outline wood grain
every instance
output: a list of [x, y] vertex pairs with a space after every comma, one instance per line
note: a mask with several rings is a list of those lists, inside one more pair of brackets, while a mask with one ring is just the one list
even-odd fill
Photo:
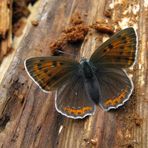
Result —
[[7, 52], [10, 52], [12, 48], [12, 24], [11, 26], [12, 21], [11, 23], [12, 17], [12, 1], [10, 0], [1, 0], [0, 3], [0, 62], [1, 62], [5, 55], [9, 53]]
[[[134, 20], [138, 25], [139, 47], [138, 58], [136, 66], [128, 72], [132, 75], [135, 87], [134, 92], [129, 101], [122, 107], [114, 111], [104, 112], [99, 106], [97, 109], [95, 115], [82, 120], [75, 120], [67, 118], [56, 112], [54, 105], [54, 93], [47, 94], [41, 91], [32, 81], [28, 76], [24, 69], [23, 61], [28, 57], [46, 55], [50, 53], [49, 44], [51, 40], [58, 38], [61, 32], [69, 23], [72, 16], [75, 12], [79, 12], [86, 23], [90, 25], [100, 19], [106, 19], [104, 15], [104, 10], [106, 10], [106, 0], [71, 0], [69, 3], [69, 0], [41, 0], [38, 10], [35, 17], [38, 17], [39, 25], [35, 27], [29, 23], [26, 30], [23, 38], [18, 47], [17, 51], [11, 64], [0, 85], [0, 146], [4, 148], [10, 147], [19, 148], [31, 148], [37, 147], [42, 148], [88, 148], [144, 148], [148, 148], [148, 100], [147, 96], [148, 92], [148, 50], [147, 52], [148, 44], [148, 7], [144, 7], [144, 0], [136, 1], [132, 1], [138, 4], [140, 3], [140, 10], [138, 16], [138, 20]], [[96, 32], [92, 30], [92, 35], [87, 37], [87, 42], [85, 41], [81, 49], [81, 55], [90, 56], [91, 54], [100, 43], [104, 35]], [[110, 23], [117, 19], [119, 16], [123, 15], [122, 5], [118, 4], [113, 8], [113, 16], [111, 20], [109, 20]], [[115, 0], [115, 4], [119, 1]], [[128, 4], [132, 4], [131, 0]], [[95, 39], [99, 36], [99, 40]], [[83, 15], [87, 13], [89, 15]]]

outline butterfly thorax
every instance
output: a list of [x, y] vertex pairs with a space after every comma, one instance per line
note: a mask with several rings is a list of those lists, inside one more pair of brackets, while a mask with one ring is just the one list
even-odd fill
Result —
[[98, 104], [99, 100], [99, 86], [97, 78], [96, 79], [94, 68], [92, 64], [86, 59], [82, 59], [80, 62], [80, 63], [82, 67], [83, 74], [85, 83], [85, 87], [89, 96], [91, 99], [92, 100], [97, 104]]
[[94, 78], [93, 77], [94, 75], [92, 67], [87, 59], [83, 59], [80, 61], [81, 67], [82, 65], [82, 70], [85, 78], [88, 79]]

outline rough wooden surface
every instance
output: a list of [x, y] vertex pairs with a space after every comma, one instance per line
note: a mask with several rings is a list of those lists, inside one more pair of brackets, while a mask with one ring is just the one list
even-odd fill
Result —
[[[19, 46], [12, 62], [0, 85], [0, 146], [5, 148], [10, 147], [24, 147], [55, 148], [53, 147], [60, 148], [113, 148], [148, 148], [148, 100], [147, 96], [148, 92], [148, 49], [148, 5], [142, 0], [129, 2], [125, 0], [123, 2], [129, 4], [136, 3], [140, 5], [139, 17], [135, 18], [133, 24], [138, 27], [139, 45], [138, 59], [135, 67], [128, 72], [132, 74], [135, 87], [134, 92], [129, 101], [124, 106], [115, 111], [105, 112], [98, 107], [94, 116], [92, 116], [83, 120], [74, 120], [65, 117], [56, 112], [54, 105], [54, 94], [51, 93], [47, 94], [43, 93], [32, 81], [25, 72], [23, 62], [28, 57], [46, 55], [50, 53], [49, 46], [49, 42], [58, 37], [60, 33], [68, 24], [73, 13], [79, 11], [86, 23], [91, 25], [94, 22], [99, 19], [104, 19], [104, 11], [109, 4], [105, 5], [107, 1], [103, 0], [71, 0], [70, 2], [67, 0], [42, 0], [38, 12], [37, 17], [39, 21], [39, 25], [35, 27], [29, 24], [27, 28], [24, 36]], [[94, 31], [92, 35], [88, 36], [88, 40], [82, 45], [82, 54], [89, 56], [101, 42], [96, 40], [99, 35], [101, 39], [105, 36], [103, 34], [99, 34]], [[113, 16], [112, 20], [116, 20], [117, 16], [122, 16], [124, 9], [122, 8], [121, 1], [115, 0], [116, 4], [113, 10]], [[130, 17], [135, 16], [132, 13]], [[110, 24], [113, 21], [109, 20]], [[82, 15], [87, 13], [89, 15]]]
[[11, 26], [12, 21], [11, 23], [12, 17], [12, 1], [10, 0], [1, 0], [0, 3], [0, 62], [1, 62], [4, 56], [9, 52], [10, 52], [12, 45], [12, 27], [11, 29], [12, 25]]

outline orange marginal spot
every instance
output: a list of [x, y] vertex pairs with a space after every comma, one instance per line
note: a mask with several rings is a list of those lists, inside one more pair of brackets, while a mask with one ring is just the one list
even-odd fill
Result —
[[80, 109], [76, 109], [68, 107], [65, 107], [64, 110], [68, 112], [69, 114], [73, 113], [72, 114], [76, 115], [80, 114], [78, 115], [82, 115], [87, 111], [91, 111], [92, 109], [93, 108], [89, 106], [85, 106], [87, 107], [84, 107]]
[[125, 98], [127, 90], [127, 88], [122, 91], [120, 92], [122, 93], [118, 94], [120, 95], [115, 98], [109, 98], [105, 101], [105, 105], [108, 106], [112, 105], [110, 106], [115, 106], [115, 105], [120, 103], [122, 100], [123, 99]]

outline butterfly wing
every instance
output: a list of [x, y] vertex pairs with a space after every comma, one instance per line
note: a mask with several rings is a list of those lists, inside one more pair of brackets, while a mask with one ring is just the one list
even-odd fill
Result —
[[79, 64], [78, 62], [72, 59], [64, 57], [56, 56], [52, 56], [48, 57], [38, 57], [30, 58], [25, 61], [25, 68], [28, 73], [30, 76], [42, 90], [46, 92], [57, 89], [57, 87], [58, 87], [64, 84], [65, 81], [73, 75], [73, 72], [78, 70]]
[[123, 30], [122, 30], [114, 35], [108, 40], [101, 45], [93, 54], [90, 59], [90, 63], [91, 62], [97, 67], [101, 66], [99, 65], [108, 66], [113, 66], [117, 67], [124, 68], [131, 66], [134, 62], [136, 57], [137, 51], [137, 36], [135, 30], [131, 27], [130, 27]]
[[128, 100], [133, 90], [133, 84], [129, 77], [127, 76], [126, 72], [121, 69], [117, 68], [104, 68], [102, 67], [96, 71], [96, 76], [98, 80], [100, 87], [100, 95], [99, 102], [102, 107], [107, 111], [114, 108], [117, 108], [122, 105]]
[[94, 113], [95, 109], [95, 104], [91, 101], [89, 96], [88, 95], [86, 89], [85, 91], [84, 81], [82, 75], [75, 73], [76, 74], [72, 76], [70, 80], [67, 80], [66, 84], [61, 87], [57, 90], [56, 97], [55, 105], [57, 110], [57, 111], [66, 116], [72, 118], [76, 119], [80, 118], [81, 119], [89, 115], [91, 115]]

